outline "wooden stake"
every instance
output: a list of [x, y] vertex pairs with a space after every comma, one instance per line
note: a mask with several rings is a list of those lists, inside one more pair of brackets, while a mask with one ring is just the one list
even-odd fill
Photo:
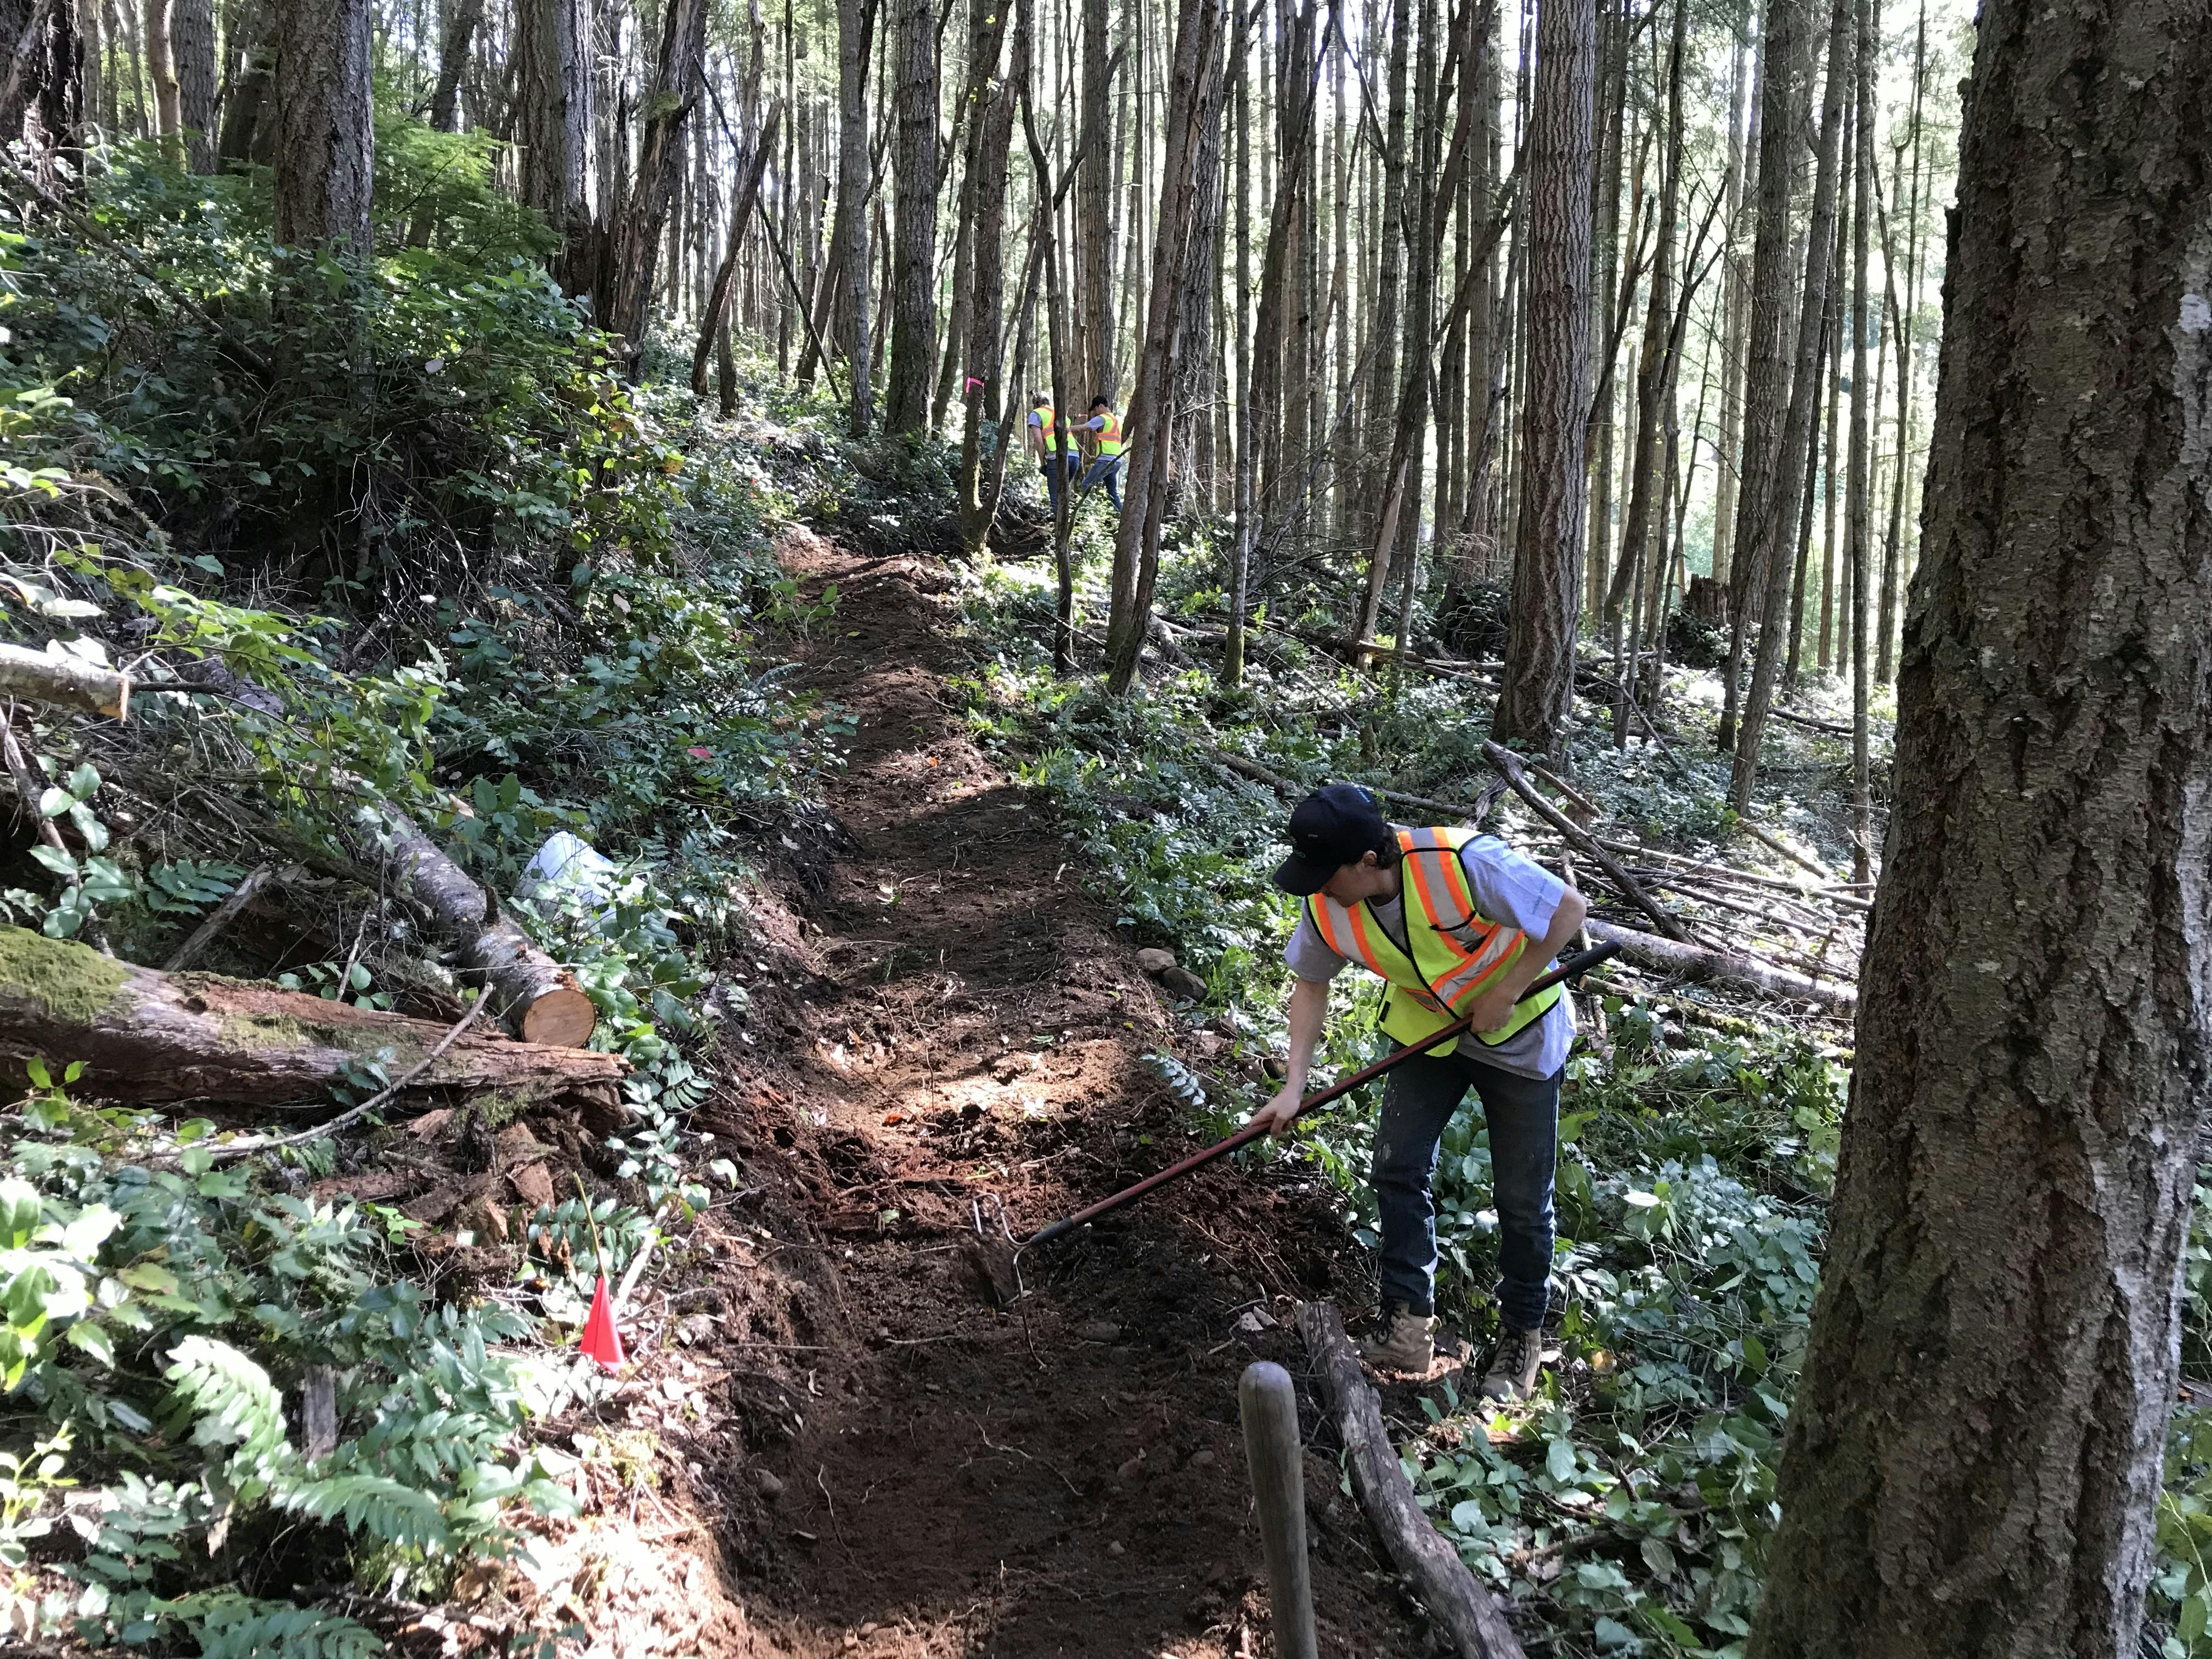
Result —
[[1269, 1577], [1275, 1653], [1282, 1659], [1318, 1659], [1310, 1572], [1305, 1534], [1300, 1440], [1294, 1386], [1285, 1370], [1263, 1360], [1248, 1366], [1239, 1381], [1239, 1401], [1248, 1458]]

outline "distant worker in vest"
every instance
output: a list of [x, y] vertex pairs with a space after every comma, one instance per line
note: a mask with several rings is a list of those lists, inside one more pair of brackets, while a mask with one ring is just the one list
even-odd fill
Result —
[[1304, 902], [1285, 957], [1295, 979], [1290, 999], [1288, 1075], [1280, 1092], [1253, 1117], [1282, 1136], [1308, 1091], [1308, 1073], [1324, 1023], [1332, 978], [1355, 961], [1389, 982], [1381, 1028], [1395, 1045], [1408, 1045], [1470, 1013], [1474, 1027], [1443, 1050], [1411, 1057], [1389, 1074], [1374, 1143], [1371, 1182], [1380, 1215], [1381, 1328], [1360, 1350], [1377, 1369], [1425, 1373], [1434, 1362], [1436, 1243], [1431, 1184], [1443, 1131], [1472, 1090], [1487, 1121], [1498, 1231], [1500, 1330], [1480, 1386], [1486, 1399], [1523, 1401], [1537, 1386], [1555, 1233], [1553, 1187], [1562, 1072], [1575, 1034], [1571, 1003], [1557, 986], [1521, 1004], [1518, 1000], [1581, 926], [1588, 908], [1578, 892], [1496, 839], [1462, 828], [1407, 828], [1389, 823], [1368, 790], [1342, 782], [1318, 788], [1293, 810], [1288, 829], [1293, 852], [1275, 873], [1276, 884]]
[[1080, 483], [1079, 497], [1103, 483], [1117, 514], [1122, 507], [1117, 483], [1125, 447], [1120, 418], [1106, 398], [1102, 396], [1092, 400], [1090, 417], [1078, 428], [1079, 440], [1088, 446], [1092, 459]]
[[1056, 518], [1060, 507], [1061, 492], [1066, 480], [1073, 476], [1079, 465], [1079, 457], [1069, 446], [1065, 428], [1067, 423], [1060, 420], [1048, 397], [1041, 392], [1033, 395], [1026, 427], [1026, 441], [1044, 476], [1052, 509]]

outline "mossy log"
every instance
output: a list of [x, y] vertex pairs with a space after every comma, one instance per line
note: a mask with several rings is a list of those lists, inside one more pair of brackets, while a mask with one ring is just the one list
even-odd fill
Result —
[[[260, 1106], [311, 1101], [353, 1069], [374, 1060], [396, 1078], [435, 1048], [448, 1026], [211, 974], [163, 972], [112, 959], [81, 944], [0, 926], [0, 1068], [21, 1075], [21, 1061], [41, 1056], [58, 1072], [67, 1061], [84, 1061], [82, 1091], [102, 1097], [148, 1104], [198, 1099]], [[624, 1062], [613, 1054], [468, 1032], [453, 1041], [410, 1086], [423, 1091], [501, 1091], [525, 1100], [561, 1101], [594, 1112], [615, 1109]]]

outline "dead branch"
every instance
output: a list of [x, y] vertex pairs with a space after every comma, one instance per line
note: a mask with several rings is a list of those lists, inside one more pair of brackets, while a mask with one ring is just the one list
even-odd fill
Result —
[[1490, 1592], [1483, 1587], [1421, 1512], [1382, 1420], [1376, 1393], [1366, 1382], [1334, 1304], [1309, 1302], [1299, 1310], [1298, 1324], [1348, 1458], [1355, 1492], [1394, 1562], [1407, 1577], [1418, 1599], [1449, 1635], [1463, 1659], [1522, 1659], [1522, 1649]]

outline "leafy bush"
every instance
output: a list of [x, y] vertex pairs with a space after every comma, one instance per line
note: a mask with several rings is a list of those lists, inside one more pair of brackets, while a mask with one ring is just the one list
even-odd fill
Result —
[[[0, 1563], [14, 1572], [0, 1620], [15, 1627], [140, 1644], [172, 1627], [193, 1628], [210, 1650], [250, 1652], [254, 1640], [341, 1655], [370, 1650], [358, 1626], [267, 1601], [267, 1592], [312, 1598], [344, 1586], [349, 1571], [375, 1560], [383, 1574], [434, 1582], [463, 1557], [506, 1548], [510, 1507], [567, 1513], [574, 1503], [550, 1462], [525, 1444], [526, 1398], [550, 1388], [541, 1364], [508, 1348], [529, 1327], [496, 1305], [466, 1309], [431, 1300], [395, 1269], [394, 1249], [411, 1224], [378, 1206], [264, 1192], [190, 1147], [170, 1170], [110, 1162], [111, 1114], [58, 1133], [27, 1133], [8, 1146], [0, 1200], [0, 1369], [9, 1438], [28, 1435], [30, 1447], [0, 1462]], [[312, 1458], [295, 1439], [287, 1397], [320, 1369], [330, 1376], [338, 1433], [335, 1446]], [[84, 1545], [81, 1555], [46, 1564], [80, 1588], [27, 1601], [29, 1545], [53, 1530], [56, 1510]], [[272, 1547], [300, 1518], [313, 1522], [332, 1547]]]

